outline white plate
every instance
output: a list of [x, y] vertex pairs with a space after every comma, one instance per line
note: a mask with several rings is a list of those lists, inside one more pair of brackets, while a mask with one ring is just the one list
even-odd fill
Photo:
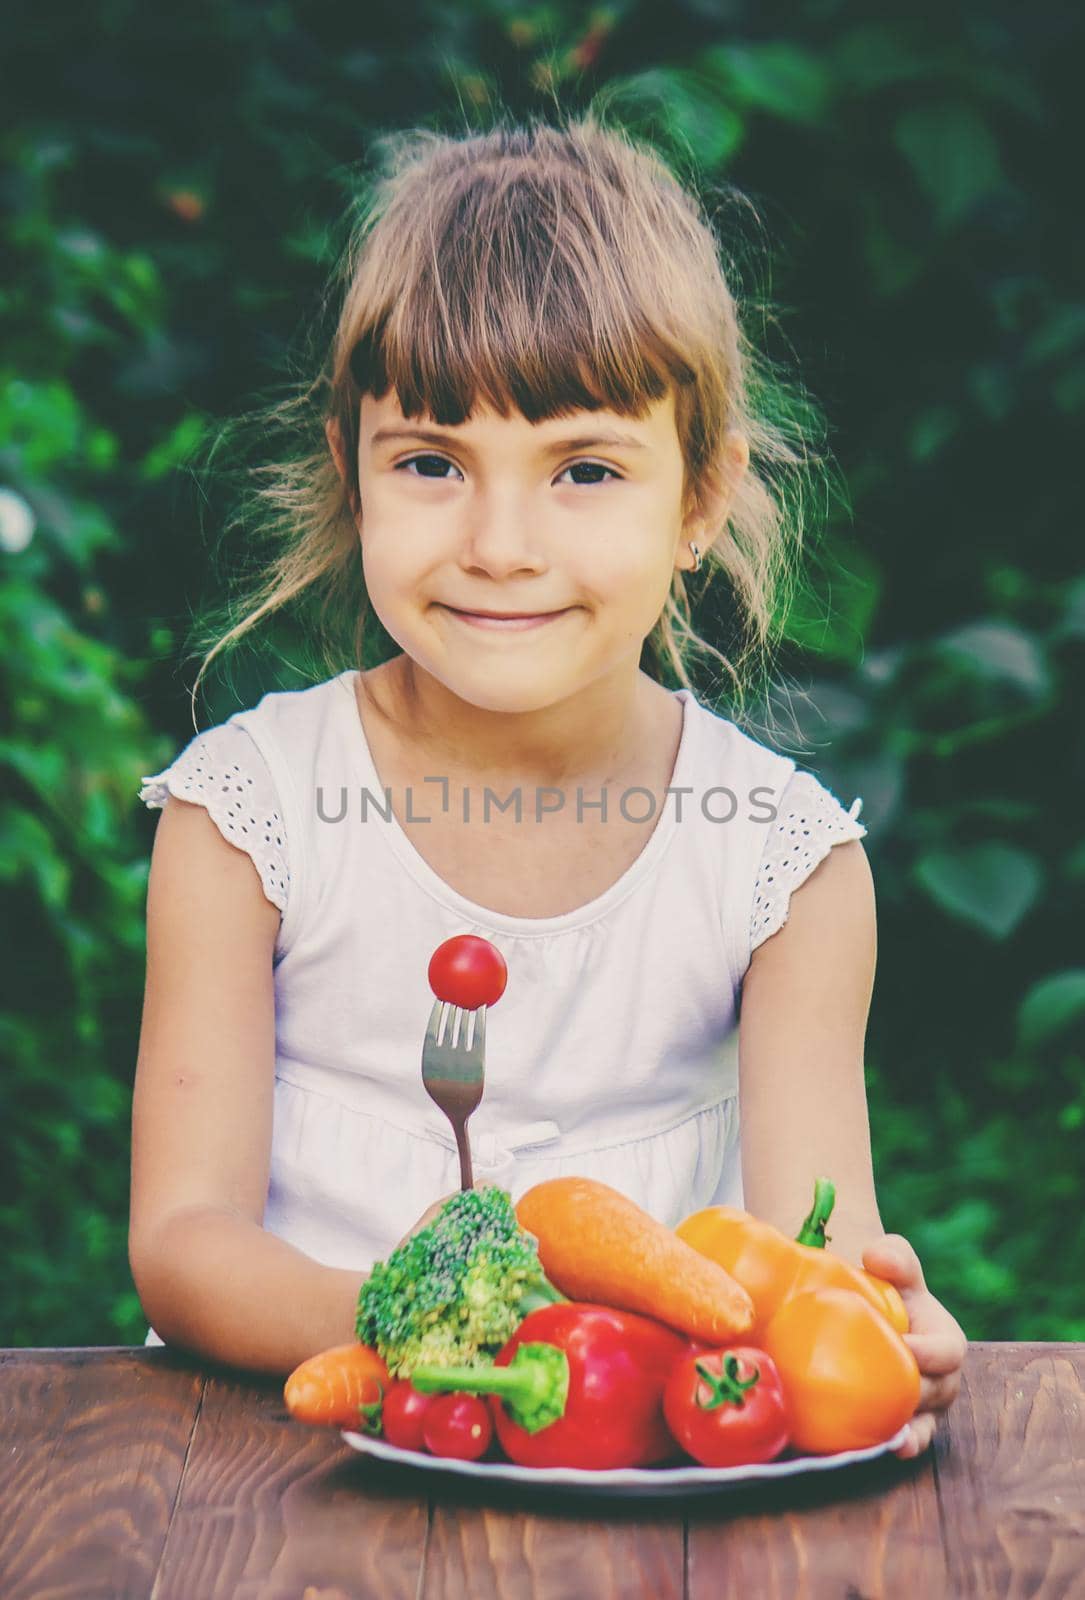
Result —
[[372, 1436], [342, 1429], [341, 1436], [353, 1449], [376, 1458], [422, 1470], [482, 1480], [526, 1484], [541, 1488], [574, 1488], [581, 1492], [627, 1496], [700, 1495], [714, 1493], [733, 1485], [827, 1471], [876, 1458], [901, 1446], [907, 1437], [906, 1425], [887, 1441], [870, 1447], [827, 1455], [798, 1457], [774, 1462], [727, 1468], [712, 1468], [691, 1464], [667, 1468], [590, 1470], [571, 1468], [529, 1468], [502, 1461], [464, 1461], [401, 1449]]

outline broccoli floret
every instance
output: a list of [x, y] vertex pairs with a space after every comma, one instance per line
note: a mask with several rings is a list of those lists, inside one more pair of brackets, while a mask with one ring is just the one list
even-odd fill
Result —
[[357, 1339], [379, 1350], [393, 1376], [406, 1377], [417, 1364], [454, 1366], [490, 1363], [532, 1308], [565, 1299], [545, 1277], [534, 1238], [520, 1228], [508, 1191], [492, 1186], [464, 1191], [451, 1197], [434, 1220], [395, 1250], [386, 1262], [377, 1262], [359, 1292], [356, 1321]]

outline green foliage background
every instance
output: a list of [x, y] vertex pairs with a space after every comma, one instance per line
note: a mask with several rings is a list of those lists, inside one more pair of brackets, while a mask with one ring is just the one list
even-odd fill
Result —
[[[1085, 309], [1075, 155], [1083, 146], [1079, 16], [1054, 4], [863, 5], [852, 0], [536, 6], [481, 0], [450, 8], [412, 0], [368, 14], [325, 3], [147, 5], [42, 1], [8, 25], [2, 228], [10, 270], [0, 297], [0, 482], [30, 504], [38, 527], [26, 549], [1, 551], [0, 861], [7, 932], [0, 999], [1, 1344], [140, 1343], [145, 1329], [126, 1261], [130, 1099], [142, 999], [144, 896], [155, 819], [136, 800], [141, 775], [161, 769], [192, 735], [183, 650], [191, 617], [214, 592], [207, 537], [184, 464], [210, 426], [277, 383], [326, 272], [351, 173], [375, 133], [414, 121], [454, 129], [486, 119], [493, 95], [514, 112], [584, 104], [601, 84], [651, 101], [657, 138], [753, 199], [771, 248], [775, 354], [798, 368], [829, 416], [852, 510], [835, 509], [791, 627], [785, 669], [808, 691], [800, 710], [809, 766], [846, 801], [861, 793], [878, 893], [880, 961], [867, 1052], [882, 1217], [917, 1244], [930, 1282], [975, 1338], [1085, 1338], [1082, 1147], [1085, 1114], [1081, 675], [1085, 604], [1078, 484], [1085, 391]], [[201, 727], [279, 686], [257, 661], [201, 712]]]

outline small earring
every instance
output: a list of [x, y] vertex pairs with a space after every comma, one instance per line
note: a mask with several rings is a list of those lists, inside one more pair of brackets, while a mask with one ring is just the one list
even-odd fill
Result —
[[694, 563], [691, 570], [694, 573], [698, 573], [702, 565], [702, 558], [697, 544], [691, 541], [690, 548], [694, 558]]

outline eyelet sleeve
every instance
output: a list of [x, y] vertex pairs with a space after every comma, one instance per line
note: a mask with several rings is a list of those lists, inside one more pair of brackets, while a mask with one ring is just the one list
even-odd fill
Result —
[[158, 774], [144, 777], [138, 798], [149, 808], [162, 809], [171, 795], [186, 801], [204, 805], [223, 837], [249, 855], [257, 869], [266, 898], [282, 912], [286, 910], [290, 885], [288, 843], [274, 781], [256, 744], [243, 727], [227, 722], [197, 735], [169, 767]]
[[858, 797], [848, 811], [812, 774], [798, 769], [789, 780], [776, 818], [769, 831], [755, 883], [751, 922], [751, 951], [779, 929], [788, 919], [791, 895], [837, 843], [864, 837], [868, 830], [857, 818], [863, 801]]

